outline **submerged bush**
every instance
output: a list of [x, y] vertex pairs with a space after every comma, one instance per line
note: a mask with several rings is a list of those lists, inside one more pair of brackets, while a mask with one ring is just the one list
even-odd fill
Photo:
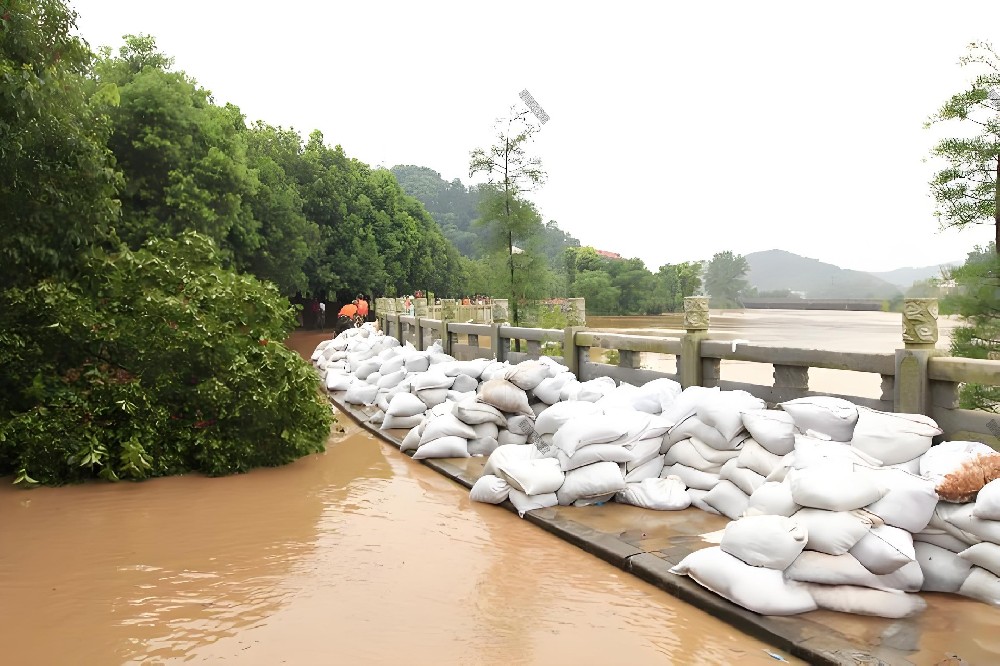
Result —
[[189, 232], [174, 240], [153, 240], [141, 250], [108, 255], [96, 251], [76, 281], [44, 281], [31, 290], [4, 292], [6, 328], [0, 333], [0, 440], [0, 474], [16, 474], [15, 483], [63, 484], [98, 477], [109, 480], [146, 478], [194, 471], [214, 475], [244, 472], [254, 467], [279, 465], [322, 449], [333, 419], [330, 404], [319, 394], [317, 378], [311, 366], [281, 343], [296, 324], [294, 310], [272, 285], [222, 267], [214, 244], [203, 236]]

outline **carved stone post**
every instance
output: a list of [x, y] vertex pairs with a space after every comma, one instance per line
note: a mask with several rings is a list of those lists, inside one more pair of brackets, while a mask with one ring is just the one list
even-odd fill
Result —
[[567, 316], [570, 326], [586, 327], [586, 310], [584, 298], [569, 298], [567, 301], [569, 309]]
[[493, 299], [492, 316], [492, 321], [493, 323], [509, 321], [509, 303], [508, 299]]
[[905, 298], [902, 316], [903, 349], [897, 349], [895, 358], [894, 411], [904, 413], [918, 413], [929, 415], [932, 407], [930, 385], [928, 374], [928, 359], [941, 353], [935, 349], [938, 338], [938, 301], [933, 298]]
[[682, 386], [686, 388], [690, 386], [702, 385], [704, 378], [704, 372], [700, 351], [701, 341], [708, 337], [708, 333], [710, 317], [708, 297], [684, 297], [684, 326], [687, 333], [681, 337], [681, 354], [677, 361], [678, 372]]

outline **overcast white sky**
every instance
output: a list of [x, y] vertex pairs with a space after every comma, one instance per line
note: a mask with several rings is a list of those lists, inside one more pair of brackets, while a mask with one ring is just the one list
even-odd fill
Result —
[[422, 2], [339, 2], [220, 0], [69, 0], [80, 14], [79, 30], [92, 46], [119, 46], [123, 34], [151, 33], [162, 50], [221, 102], [236, 103], [249, 118], [308, 132], [320, 128], [327, 142], [372, 165], [417, 164], [468, 183], [469, 151], [491, 143], [494, 124], [527, 88], [551, 117], [533, 145], [550, 178], [532, 197], [544, 215], [587, 245], [643, 259], [650, 269], [727, 250], [743, 254], [775, 247], [852, 269], [877, 271], [963, 259], [968, 250], [993, 238], [993, 226], [939, 233], [927, 182], [934, 166], [923, 161], [939, 132], [921, 127], [928, 116], [972, 79], [972, 71], [957, 64], [969, 41], [992, 39], [1000, 20], [998, 0], [793, 2], [728, 0], [654, 3]]

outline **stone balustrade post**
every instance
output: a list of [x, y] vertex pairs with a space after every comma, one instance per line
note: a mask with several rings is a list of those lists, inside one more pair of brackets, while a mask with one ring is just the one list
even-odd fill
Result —
[[928, 362], [931, 357], [942, 354], [936, 347], [938, 339], [938, 303], [936, 298], [905, 298], [902, 316], [902, 336], [904, 345], [902, 349], [897, 349], [895, 357], [895, 379], [893, 389], [894, 412], [930, 414], [932, 405], [930, 383], [928, 375]]
[[563, 357], [563, 362], [572, 373], [581, 381], [580, 377], [581, 363], [583, 362], [581, 358], [581, 348], [576, 345], [576, 333], [586, 329], [580, 326], [572, 326], [564, 328]]
[[[681, 354], [677, 360], [678, 373], [682, 387], [704, 385], [706, 378], [716, 384], [718, 380], [718, 373], [717, 362], [709, 368], [709, 377], [707, 377], [700, 353], [701, 341], [707, 338], [710, 320], [709, 303], [709, 297], [684, 297], [684, 326], [686, 333], [681, 338]], [[714, 367], [716, 372], [710, 372]]]

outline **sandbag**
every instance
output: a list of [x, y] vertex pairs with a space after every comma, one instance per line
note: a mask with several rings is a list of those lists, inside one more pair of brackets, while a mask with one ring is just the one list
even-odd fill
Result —
[[878, 525], [871, 528], [868, 534], [864, 535], [849, 551], [865, 568], [877, 575], [884, 575], [892, 573], [902, 567], [916, 560], [912, 536], [904, 530], [887, 525]]
[[344, 398], [345, 402], [350, 404], [373, 405], [378, 392], [378, 387], [361, 383], [355, 383], [348, 388]]
[[428, 371], [430, 365], [429, 356], [426, 352], [419, 352], [406, 358], [404, 365], [406, 372], [411, 373], [422, 373]]
[[749, 505], [749, 496], [730, 481], [722, 480], [704, 496], [704, 502], [731, 520], [737, 520], [743, 515]]
[[583, 447], [576, 451], [572, 457], [568, 456], [561, 450], [552, 447], [552, 451], [559, 462], [563, 471], [568, 471], [598, 462], [628, 463], [632, 458], [632, 453], [625, 447], [615, 444], [594, 444]]
[[[920, 459], [920, 475], [932, 480], [936, 486], [942, 482], [946, 476], [958, 470], [966, 462], [982, 455], [990, 456], [996, 454], [995, 450], [982, 442], [964, 441], [946, 441], [931, 447]], [[968, 500], [961, 499], [956, 501], [963, 502]]]
[[426, 410], [426, 405], [418, 398], [414, 395], [409, 393], [397, 393], [390, 399], [386, 410], [386, 414], [392, 416], [405, 417], [423, 414]]
[[663, 456], [659, 456], [631, 470], [626, 472], [624, 479], [626, 483], [639, 483], [644, 480], [658, 478], [663, 469]]
[[660, 475], [662, 479], [672, 475], [680, 478], [689, 489], [709, 491], [717, 485], [720, 481], [720, 476], [716, 473], [705, 472], [680, 464], [666, 465], [666, 462]]
[[883, 590], [895, 590], [909, 592], [918, 592], [923, 584], [923, 575], [919, 564], [915, 561], [902, 567], [891, 574], [879, 576], [872, 573], [857, 561], [853, 555], [845, 554], [835, 556], [807, 549], [784, 571], [786, 579], [828, 585], [852, 585]]
[[[713, 507], [704, 502], [704, 497], [710, 492], [702, 489], [688, 488], [688, 495], [691, 501], [691, 505], [700, 510], [715, 515], [722, 515]], [[670, 478], [669, 476], [665, 478]]]
[[968, 518], [973, 519], [972, 512], [975, 505], [951, 503], [942, 499], [938, 504], [925, 532], [937, 532], [949, 535], [962, 542], [967, 547], [982, 542], [983, 539], [955, 525], [953, 521], [957, 516], [961, 521], [961, 514], [965, 514]]
[[751, 437], [744, 440], [738, 454], [738, 466], [755, 472], [763, 477], [768, 477], [781, 463], [782, 457], [771, 452]]
[[991, 482], [1000, 477], [1000, 453], [994, 453], [979, 456], [967, 460], [957, 469], [946, 475], [941, 482], [937, 484], [936, 491], [942, 500], [958, 503], [973, 502], [976, 498], [979, 491]]
[[414, 451], [419, 447], [421, 430], [420, 426], [418, 425], [411, 429], [401, 441], [400, 450], [401, 452]]
[[995, 575], [1000, 575], [1000, 546], [989, 542], [983, 542], [978, 544], [972, 545], [958, 553], [958, 556], [968, 563], [985, 569]]
[[780, 403], [780, 407], [791, 415], [796, 426], [801, 432], [812, 431], [830, 437], [833, 441], [850, 442], [853, 436], [854, 429], [859, 417], [857, 406], [847, 400], [830, 396], [811, 396]]
[[648, 398], [655, 399], [658, 404], [656, 408], [650, 413], [662, 413], [664, 406], [671, 406], [683, 390], [682, 385], [678, 382], [669, 378], [662, 377], [650, 381], [639, 387], [638, 394], [640, 401], [635, 404], [636, 409], [640, 409], [643, 411], [650, 411], [651, 407], [647, 409], [645, 403]]
[[548, 368], [543, 364], [536, 360], [526, 360], [507, 369], [503, 377], [505, 379], [523, 390], [528, 391], [532, 390], [548, 377]]
[[552, 377], [548, 377], [544, 379], [536, 386], [532, 390], [533, 394], [541, 401], [547, 404], [552, 405], [560, 401], [560, 392], [563, 386], [568, 382], [576, 378], [571, 372], [565, 372]]
[[[406, 357], [397, 353], [395, 353], [382, 362], [379, 371], [384, 375], [392, 374], [404, 368]], [[393, 348], [394, 350], [399, 348]]]
[[[637, 441], [624, 446], [627, 450], [631, 452], [631, 458], [626, 463], [626, 471], [630, 472], [652, 460], [660, 456], [659, 450], [661, 442], [660, 438], [656, 438]], [[661, 469], [663, 462], [661, 458]]]
[[377, 371], [368, 375], [364, 381], [369, 384], [375, 385], [381, 388], [393, 388], [390, 386], [383, 387], [378, 385], [381, 380], [383, 375]]
[[773, 482], [764, 482], [750, 496], [748, 506], [745, 512], [745, 516], [758, 515], [769, 515], [790, 517], [801, 508], [792, 498], [789, 484]]
[[439, 372], [434, 371], [430, 372], [425, 372], [414, 376], [412, 380], [412, 388], [416, 391], [427, 389], [450, 389], [453, 385], [456, 378], [447, 376]]
[[473, 501], [495, 504], [500, 504], [507, 500], [511, 487], [504, 479], [493, 475], [484, 475], [479, 478], [470, 490], [470, 499]]
[[867, 511], [876, 515], [889, 525], [901, 528], [911, 533], [918, 533], [926, 527], [933, 516], [939, 498], [931, 481], [899, 469], [885, 468], [870, 468], [855, 466], [856, 472], [870, 477], [878, 486], [887, 490], [886, 494], [880, 499], [866, 507]]
[[877, 485], [871, 477], [847, 469], [831, 466], [827, 467], [813, 466], [808, 468], [792, 470], [785, 479], [791, 484], [791, 490], [794, 501], [802, 506], [833, 511], [846, 511], [864, 507], [880, 499], [886, 494], [885, 490]]
[[919, 595], [896, 591], [880, 590], [848, 585], [820, 585], [809, 583], [802, 584], [813, 598], [820, 609], [893, 619], [899, 619], [913, 616], [923, 611], [927, 604]]
[[596, 402], [607, 393], [613, 390], [616, 387], [614, 379], [606, 376], [602, 376], [585, 382], [582, 382], [578, 388], [575, 399], [581, 401]]
[[420, 441], [421, 445], [441, 437], [456, 436], [466, 440], [477, 437], [475, 430], [470, 426], [461, 421], [451, 413], [448, 413], [434, 418], [429, 421], [421, 436]]
[[713, 449], [724, 451], [735, 450], [739, 448], [739, 442], [729, 442], [720, 432], [704, 423], [694, 414], [676, 423], [670, 428], [667, 436], [664, 441], [665, 450], [677, 442], [690, 438], [696, 438]]
[[860, 450], [853, 447], [848, 443], [821, 439], [796, 433], [794, 451], [783, 459], [784, 463], [796, 469], [802, 469], [814, 466], [828, 468], [833, 464], [838, 464], [842, 467], [860, 465], [871, 467], [881, 467], [881, 461], [870, 456]]
[[700, 401], [720, 392], [718, 387], [709, 388], [698, 386], [689, 386], [667, 404], [662, 405], [661, 416], [676, 423], [680, 422], [691, 416], [695, 415]]
[[468, 440], [468, 451], [471, 456], [489, 456], [499, 445], [495, 437], [482, 437]]
[[500, 466], [510, 461], [520, 460], [522, 461], [532, 459], [534, 447], [511, 445], [496, 448], [489, 456], [481, 474], [500, 476]]
[[523, 518], [528, 511], [546, 508], [553, 507], [558, 505], [558, 499], [555, 493], [550, 493], [539, 495], [530, 496], [513, 488], [509, 492], [508, 498], [515, 508], [519, 516]]
[[963, 532], [974, 535], [980, 540], [1000, 545], [1000, 522], [980, 519], [974, 516], [975, 504], [964, 504], [952, 512], [948, 518], [949, 523]]
[[960, 595], [975, 599], [994, 606], [1000, 606], [1000, 578], [986, 570], [979, 567], [973, 567], [969, 575], [964, 582], [958, 592]]
[[921, 591], [930, 592], [957, 593], [971, 572], [973, 562], [965, 560], [958, 554], [932, 544], [921, 542], [915, 542], [914, 546], [916, 558], [921, 567], [924, 578]]
[[377, 410], [377, 411], [367, 418], [367, 422], [376, 425], [380, 425], [385, 417], [385, 413], [381, 410]]
[[581, 499], [616, 493], [626, 487], [618, 464], [610, 462], [598, 462], [566, 472], [565, 481], [556, 493], [560, 505], [567, 506]]
[[714, 428], [727, 440], [731, 440], [744, 429], [741, 412], [766, 408], [766, 403], [745, 391], [739, 390], [732, 390], [706, 395], [698, 404], [696, 408], [696, 414], [701, 421], [707, 425]]
[[804, 527], [787, 516], [746, 516], [727, 524], [720, 545], [722, 550], [750, 565], [780, 570], [787, 568], [801, 553], [807, 541], [808, 534]]
[[465, 374], [461, 374], [453, 377], [453, 382], [451, 386], [452, 390], [463, 392], [474, 392], [478, 389], [479, 383], [475, 378]]
[[528, 435], [513, 432], [507, 429], [503, 429], [498, 432], [497, 440], [499, 445], [526, 445], [528, 440]]
[[[458, 403], [470, 399], [475, 399], [476, 394], [475, 391], [465, 392], [460, 392], [453, 389], [448, 389], [447, 394], [447, 401], [454, 403]], [[461, 378], [466, 375], [460, 375]]]
[[627, 483], [625, 488], [616, 493], [615, 498], [617, 502], [654, 510], [682, 510], [690, 506], [691, 500], [684, 484], [679, 477], [672, 476], [663, 479], [659, 478], [648, 478], [639, 483]]
[[[705, 459], [698, 451], [692, 437], [680, 441], [671, 446], [666, 452], [664, 461], [666, 465], [680, 464], [703, 472], [718, 473], [726, 460], [719, 461], [715, 460], [711, 461]], [[730, 457], [738, 457], [738, 451], [732, 451]]]
[[580, 417], [567, 422], [554, 434], [553, 445], [571, 457], [579, 448], [592, 444], [608, 443], [622, 437], [627, 431], [627, 424], [622, 424], [620, 420], [610, 418], [603, 414], [595, 414]]
[[794, 520], [805, 527], [809, 536], [805, 549], [836, 556], [848, 553], [851, 548], [867, 534], [872, 526], [871, 518], [861, 511], [847, 511], [837, 512], [808, 508], [802, 508], [791, 516]]
[[598, 506], [613, 500], [616, 494], [615, 492], [592, 497], [579, 499], [573, 502], [572, 506], [576, 507], [593, 506]]
[[564, 474], [561, 470], [557, 460], [550, 458], [539, 458], [524, 460], [510, 459], [502, 461], [498, 466], [498, 475], [509, 483], [511, 487], [530, 495], [544, 494], [554, 492], [562, 486], [564, 481]]
[[475, 400], [465, 400], [457, 403], [452, 407], [454, 415], [460, 420], [470, 425], [476, 425], [484, 423], [492, 423], [503, 429], [507, 426], [507, 419], [497, 408]]
[[474, 438], [497, 438], [499, 431], [498, 427], [495, 423], [489, 422], [477, 424], [470, 426], [474, 433]]
[[574, 401], [555, 403], [536, 417], [534, 427], [536, 432], [541, 435], [556, 433], [565, 423], [581, 417], [604, 413], [594, 403]]
[[534, 414], [530, 408], [526, 392], [505, 379], [492, 379], [480, 385], [478, 397], [478, 401], [495, 407], [502, 412], [522, 414], [534, 418]]
[[943, 432], [934, 420], [921, 414], [913, 414], [885, 412], [858, 406], [858, 418], [851, 441], [851, 445], [880, 460], [886, 465], [899, 464], [919, 457], [930, 449], [933, 437], [939, 435]]
[[326, 377], [326, 386], [327, 390], [332, 392], [339, 391], [346, 391], [356, 380], [352, 375], [335, 373], [328, 370]]
[[689, 576], [699, 584], [734, 603], [754, 612], [766, 615], [790, 615], [807, 612], [818, 608], [806, 588], [784, 579], [780, 570], [750, 566], [716, 546], [696, 551], [683, 558], [680, 563], [671, 569], [672, 573]]
[[466, 458], [470, 457], [467, 448], [467, 440], [461, 437], [455, 436], [447, 436], [437, 438], [426, 443], [419, 445], [413, 456], [414, 459], [439, 458]]
[[795, 424], [790, 413], [778, 410], [765, 409], [743, 410], [741, 417], [744, 426], [756, 442], [766, 450], [775, 455], [783, 456], [793, 451], [794, 445]]
[[959, 539], [952, 535], [929, 527], [930, 532], [925, 530], [919, 533], [913, 534], [915, 544], [919, 542], [931, 544], [952, 552], [958, 555], [970, 547], [968, 543]]
[[738, 459], [733, 459], [724, 465], [720, 471], [720, 479], [726, 480], [731, 482], [739, 488], [742, 492], [748, 496], [752, 495], [765, 481], [765, 477], [749, 469], [738, 467]]
[[444, 388], [434, 388], [428, 389], [415, 390], [414, 394], [430, 408], [443, 404], [447, 401], [448, 389]]
[[986, 520], [1000, 520], [1000, 479], [996, 479], [984, 485], [982, 489], [977, 493], [973, 514], [975, 517]]
[[366, 380], [368, 376], [376, 372], [378, 372], [382, 364], [382, 362], [376, 359], [369, 359], [369, 360], [362, 362], [354, 372], [353, 374], [360, 380]]

